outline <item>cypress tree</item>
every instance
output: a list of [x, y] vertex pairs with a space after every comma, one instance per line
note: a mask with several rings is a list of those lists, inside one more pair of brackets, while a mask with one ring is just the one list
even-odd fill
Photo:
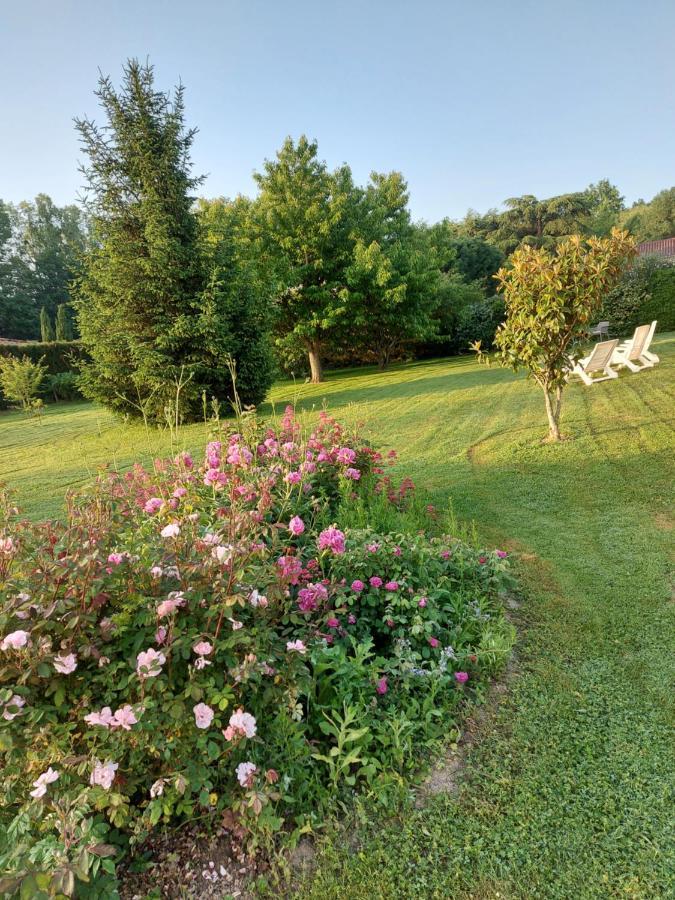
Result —
[[40, 321], [41, 341], [44, 343], [52, 343], [55, 339], [54, 329], [51, 318], [46, 308], [42, 306], [40, 314]]
[[71, 341], [73, 338], [72, 325], [66, 304], [59, 304], [57, 308], [56, 321], [56, 341]]

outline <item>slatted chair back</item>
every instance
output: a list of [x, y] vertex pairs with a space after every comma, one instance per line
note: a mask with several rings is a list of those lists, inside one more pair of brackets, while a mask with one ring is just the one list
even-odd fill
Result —
[[612, 355], [618, 344], [618, 340], [614, 339], [609, 341], [600, 342], [596, 344], [587, 362], [583, 368], [588, 373], [604, 370], [608, 365], [611, 359]]

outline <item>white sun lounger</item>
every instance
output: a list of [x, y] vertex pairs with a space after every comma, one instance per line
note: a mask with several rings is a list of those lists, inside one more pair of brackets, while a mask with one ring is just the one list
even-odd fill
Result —
[[618, 367], [625, 366], [633, 372], [638, 372], [646, 368], [652, 367], [660, 361], [657, 355], [649, 351], [657, 323], [655, 319], [650, 325], [646, 324], [637, 327], [631, 339], [621, 344], [613, 353], [611, 364]]
[[[596, 344], [589, 356], [579, 360], [570, 371], [568, 377], [573, 374], [577, 375], [588, 385], [601, 381], [618, 377], [618, 373], [609, 368], [611, 361], [618, 344], [618, 339], [601, 342]], [[593, 376], [600, 372], [600, 377]]]

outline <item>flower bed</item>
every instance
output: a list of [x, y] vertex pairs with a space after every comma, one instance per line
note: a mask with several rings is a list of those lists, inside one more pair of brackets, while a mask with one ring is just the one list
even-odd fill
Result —
[[[513, 637], [502, 616], [499, 594], [509, 578], [503, 552], [480, 552], [455, 539], [377, 530], [392, 519], [383, 506], [408, 504], [413, 490], [408, 480], [396, 491], [385, 474], [381, 455], [326, 416], [305, 440], [289, 410], [276, 431], [245, 419], [240, 433], [209, 443], [201, 466], [185, 455], [103, 480], [70, 506], [67, 523], [27, 524], [7, 506], [0, 544], [0, 751], [2, 755], [0, 868], [13, 874], [0, 889], [52, 890], [71, 895], [79, 878], [113, 890], [116, 860], [158, 825], [205, 815], [226, 826], [251, 850], [317, 827], [357, 786], [384, 800], [419, 763], [421, 750], [448, 732], [463, 692], [490, 676], [504, 662]], [[345, 528], [355, 507], [371, 511], [371, 528]]]

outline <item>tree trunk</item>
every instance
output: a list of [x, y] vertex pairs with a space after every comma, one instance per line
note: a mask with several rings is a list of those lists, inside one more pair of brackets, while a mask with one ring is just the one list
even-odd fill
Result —
[[308, 354], [311, 373], [311, 383], [319, 383], [323, 381], [323, 370], [320, 352], [320, 345], [316, 342], [308, 346]]
[[551, 442], [557, 442], [562, 440], [559, 425], [562, 401], [562, 387], [557, 387], [553, 395], [549, 390], [544, 388], [545, 403], [549, 426], [548, 440]]

